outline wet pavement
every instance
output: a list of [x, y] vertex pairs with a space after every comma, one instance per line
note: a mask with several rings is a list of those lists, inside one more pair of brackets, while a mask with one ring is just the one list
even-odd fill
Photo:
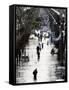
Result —
[[[27, 44], [25, 48], [27, 49], [25, 49], [26, 51], [26, 56], [30, 57], [29, 58], [29, 60], [25, 62], [24, 63], [22, 56], [23, 58], [23, 53], [21, 56], [20, 60], [20, 64], [16, 66], [16, 83], [26, 83], [39, 82], [43, 82], [58, 81], [63, 81], [65, 80], [60, 77], [62, 77], [60, 72], [58, 68], [57, 69], [58, 62], [57, 58], [57, 54], [51, 55], [50, 53], [53, 46], [54, 45], [47, 45], [47, 42], [50, 40], [48, 39], [47, 38], [42, 40], [43, 44], [43, 49], [41, 49], [40, 54], [40, 58], [38, 61], [36, 46], [37, 48], [38, 43], [38, 39], [39, 38], [35, 37], [31, 39], [29, 39], [29, 43]], [[37, 80], [34, 80], [33, 72], [37, 67]]]

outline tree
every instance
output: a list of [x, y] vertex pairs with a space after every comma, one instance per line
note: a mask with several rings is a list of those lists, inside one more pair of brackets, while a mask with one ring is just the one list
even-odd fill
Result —
[[30, 35], [32, 30], [40, 27], [40, 24], [41, 20], [39, 18], [39, 8], [29, 7], [16, 7], [16, 41], [17, 45], [16, 43], [17, 47], [17, 48], [22, 47], [23, 44], [27, 42], [25, 41], [28, 41], [29, 35]]

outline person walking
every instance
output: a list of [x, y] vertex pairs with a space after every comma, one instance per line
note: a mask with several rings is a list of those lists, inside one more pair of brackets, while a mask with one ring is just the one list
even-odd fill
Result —
[[39, 44], [36, 49], [37, 49], [37, 54], [39, 60], [40, 58], [40, 49]]
[[33, 72], [34, 80], [37, 80], [37, 72], [38, 74], [37, 67]]
[[42, 44], [42, 50], [43, 48], [43, 42]]

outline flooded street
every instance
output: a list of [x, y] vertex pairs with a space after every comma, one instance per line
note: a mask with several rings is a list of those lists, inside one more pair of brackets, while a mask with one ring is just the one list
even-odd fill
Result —
[[[24, 62], [22, 58], [23, 54], [23, 52], [20, 59], [20, 63], [19, 61], [20, 64], [16, 66], [16, 82], [19, 83], [24, 83], [39, 82], [43, 82], [56, 81], [60, 80], [61, 82], [63, 80], [60, 75], [60, 71], [58, 77], [56, 74], [58, 62], [57, 59], [57, 54], [52, 55], [51, 53], [50, 53], [53, 46], [52, 44], [47, 45], [47, 43], [49, 39], [43, 39], [45, 38], [42, 39], [43, 45], [43, 47], [40, 52], [40, 59], [38, 59], [37, 52], [36, 48], [38, 44], [38, 38], [36, 37], [32, 38], [34, 39], [29, 39], [29, 41], [25, 48], [26, 52], [26, 56], [30, 57], [29, 58], [29, 60], [25, 62]], [[33, 72], [37, 67], [37, 80], [34, 80]]]
[[[64, 29], [61, 27], [65, 27], [63, 28], [67, 27], [63, 25], [65, 25], [64, 16], [60, 22], [60, 16], [62, 15], [61, 11], [57, 9], [48, 8], [44, 9], [46, 8], [28, 8], [28, 10], [23, 12], [25, 12], [25, 17], [22, 17], [22, 19], [24, 18], [27, 20], [23, 20], [22, 23], [22, 27], [20, 28], [19, 29], [20, 25], [19, 23], [18, 25], [18, 19], [20, 18], [17, 18], [17, 28], [18, 27], [17, 31], [16, 35], [17, 33], [16, 52], [16, 83], [20, 84], [23, 83], [27, 83], [44, 82], [65, 81], [66, 79], [66, 47], [66, 33]], [[20, 9], [17, 8], [17, 12], [20, 11], [21, 13]], [[22, 7], [21, 11], [23, 9]], [[63, 9], [62, 11], [64, 12]], [[18, 15], [20, 15], [19, 13]], [[19, 28], [18, 26], [19, 25]]]

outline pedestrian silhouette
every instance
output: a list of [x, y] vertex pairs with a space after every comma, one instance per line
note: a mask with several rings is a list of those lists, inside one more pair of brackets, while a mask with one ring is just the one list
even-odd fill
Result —
[[51, 52], [52, 55], [54, 55], [54, 49], [52, 49]]
[[36, 47], [37, 50], [37, 54], [39, 60], [40, 58], [40, 47], [38, 45], [37, 48]]
[[49, 44], [47, 40], [47, 46]]
[[42, 50], [43, 48], [43, 42], [42, 44]]
[[37, 80], [37, 75], [38, 71], [37, 73], [37, 67], [33, 72], [34, 80]]

